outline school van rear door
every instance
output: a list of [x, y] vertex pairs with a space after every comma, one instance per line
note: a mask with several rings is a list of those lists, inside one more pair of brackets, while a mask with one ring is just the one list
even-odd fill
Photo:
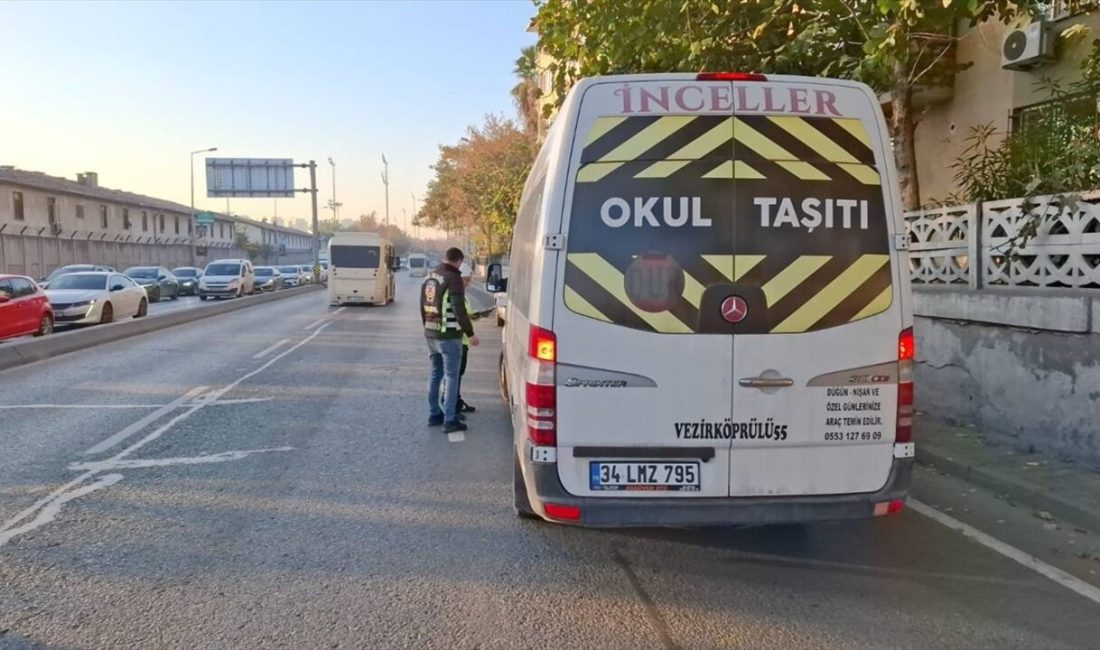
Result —
[[658, 75], [592, 84], [581, 97], [568, 181], [554, 323], [558, 339], [558, 472], [567, 491], [583, 496], [648, 497], [820, 495], [875, 491], [885, 484], [892, 464], [896, 401], [898, 335], [902, 327], [899, 270], [891, 254], [895, 196], [883, 190], [884, 148], [875, 100], [859, 86], [796, 78], [732, 81]]

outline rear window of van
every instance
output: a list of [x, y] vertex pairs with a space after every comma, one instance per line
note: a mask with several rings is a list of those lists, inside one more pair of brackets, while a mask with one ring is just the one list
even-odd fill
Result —
[[[796, 333], [833, 327], [884, 312], [892, 301], [887, 215], [879, 172], [864, 123], [852, 118], [793, 116], [664, 115], [600, 117], [582, 138], [581, 163], [574, 173], [574, 194], [569, 217], [564, 297], [568, 309], [587, 317], [630, 328], [663, 333]], [[722, 304], [730, 295], [744, 298], [749, 314], [737, 324], [722, 318]]]

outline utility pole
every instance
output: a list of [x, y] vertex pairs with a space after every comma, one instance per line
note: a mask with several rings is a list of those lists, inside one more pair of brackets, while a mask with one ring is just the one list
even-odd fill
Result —
[[319, 252], [320, 248], [320, 239], [318, 209], [318, 193], [316, 179], [316, 162], [311, 160], [308, 165], [310, 172], [311, 187], [309, 191], [311, 191], [312, 219], [314, 234], [314, 272], [315, 280], [319, 280], [319, 274], [317, 270], [320, 264]]
[[413, 201], [413, 224], [414, 238], [419, 238], [419, 226], [415, 223], [417, 218], [418, 212], [417, 203], [418, 199], [415, 193], [410, 193]]
[[389, 224], [389, 208], [388, 189], [389, 185], [388, 162], [383, 152], [382, 156], [382, 160], [384, 164], [384, 170], [382, 173], [382, 181], [385, 187], [385, 223], [388, 228]]
[[343, 205], [337, 201], [336, 190], [336, 165], [332, 157], [328, 157], [328, 161], [332, 168], [332, 196], [330, 202], [329, 200], [328, 208], [332, 210], [333, 220], [334, 224], [339, 222], [338, 209]]

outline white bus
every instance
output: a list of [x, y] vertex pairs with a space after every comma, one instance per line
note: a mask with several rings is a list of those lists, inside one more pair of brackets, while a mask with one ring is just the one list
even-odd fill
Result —
[[338, 232], [330, 239], [328, 257], [330, 265], [328, 283], [329, 303], [335, 306], [347, 303], [384, 305], [393, 302], [395, 294], [393, 271], [397, 262], [392, 243], [375, 233], [349, 232]]
[[426, 255], [422, 254], [411, 254], [408, 256], [409, 266], [409, 272], [411, 277], [424, 277], [428, 272], [428, 259]]

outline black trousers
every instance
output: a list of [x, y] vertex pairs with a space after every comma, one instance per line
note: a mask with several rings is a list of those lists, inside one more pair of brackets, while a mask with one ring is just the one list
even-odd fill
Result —
[[[460, 379], [465, 374], [467, 366], [469, 346], [463, 344], [460, 366]], [[462, 404], [461, 387], [461, 380], [459, 383], [459, 390], [458, 403]]]

